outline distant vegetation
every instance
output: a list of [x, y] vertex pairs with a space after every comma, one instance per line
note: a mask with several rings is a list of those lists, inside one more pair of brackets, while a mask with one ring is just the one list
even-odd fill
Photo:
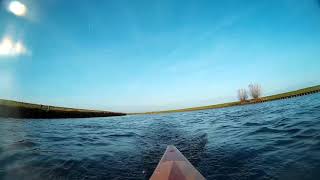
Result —
[[253, 99], [257, 99], [261, 97], [262, 92], [261, 91], [261, 86], [258, 84], [250, 84], [249, 86], [250, 94]]
[[[260, 85], [256, 83], [257, 84], [251, 84], [248, 86], [251, 98], [256, 101], [259, 101], [262, 93], [261, 86], [262, 85]], [[248, 99], [248, 94], [246, 89], [243, 88], [238, 90], [238, 98], [241, 104], [242, 103], [246, 103]]]
[[241, 103], [243, 103], [247, 101], [248, 99], [248, 94], [246, 89], [239, 89], [238, 92], [238, 98]]

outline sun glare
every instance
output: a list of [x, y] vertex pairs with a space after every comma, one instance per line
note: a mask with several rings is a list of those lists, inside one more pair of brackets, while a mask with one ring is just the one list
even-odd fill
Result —
[[27, 7], [22, 3], [18, 1], [12, 1], [9, 3], [8, 10], [17, 16], [25, 16], [27, 12]]
[[19, 42], [14, 42], [11, 38], [7, 37], [5, 37], [0, 43], [0, 56], [15, 56], [23, 54], [25, 54], [27, 51], [25, 47], [22, 43], [18, 41]]

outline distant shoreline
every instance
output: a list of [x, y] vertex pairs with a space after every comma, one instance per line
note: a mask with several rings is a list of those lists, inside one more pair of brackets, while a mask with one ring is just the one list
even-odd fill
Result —
[[188, 108], [172, 110], [160, 111], [137, 113], [127, 113], [115, 112], [92, 110], [71, 108], [51, 106], [48, 105], [36, 104], [7, 100], [0, 99], [0, 117], [10, 118], [31, 119], [29, 118], [38, 119], [47, 119], [70, 118], [82, 118], [99, 117], [122, 116], [128, 115], [151, 114], [171, 113], [178, 112], [184, 112], [201, 110], [222, 108], [252, 104], [260, 103], [277, 100], [291, 98], [320, 92], [320, 85], [314, 86], [297, 90], [264, 97], [262, 97], [257, 100], [249, 100], [245, 102], [241, 102], [237, 101], [233, 102], [219, 104], [204, 106]]
[[133, 114], [157, 114], [166, 113], [183, 112], [194, 111], [212, 109], [224, 108], [229, 107], [245, 105], [260, 103], [278, 100], [291, 98], [301, 96], [312, 94], [320, 92], [320, 85], [316, 85], [318, 86], [314, 86], [301, 89], [283, 93], [262, 97], [257, 100], [252, 100], [252, 99], [245, 102], [236, 101], [232, 102], [219, 104], [204, 106], [195, 107], [172, 110], [158, 111], [139, 113], [130, 113]]
[[0, 99], [0, 117], [10, 118], [29, 119], [31, 118], [36, 119], [47, 119], [70, 118], [81, 118], [98, 117], [121, 116], [127, 115], [125, 113], [115, 112], [103, 111], [93, 110], [81, 109], [61, 107], [52, 106], [39, 104], [35, 104], [15, 101], [10, 100], [6, 100]]

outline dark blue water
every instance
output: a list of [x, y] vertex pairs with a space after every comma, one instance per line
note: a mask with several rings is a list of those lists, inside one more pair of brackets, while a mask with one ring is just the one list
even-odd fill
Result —
[[103, 118], [48, 120], [28, 120], [0, 119], [0, 179], [148, 179], [152, 173], [163, 153], [167, 144], [174, 144], [207, 179], [320, 179], [320, 94], [306, 96], [286, 100], [246, 106], [193, 112], [156, 115], [149, 115]]

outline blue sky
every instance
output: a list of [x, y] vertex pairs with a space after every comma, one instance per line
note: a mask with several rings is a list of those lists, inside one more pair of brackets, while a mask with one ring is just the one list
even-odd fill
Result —
[[258, 83], [262, 85], [264, 95], [320, 84], [320, 6], [318, 0], [242, 0], [208, 1], [170, 0], [108, 0], [104, 1], [92, 0], [75, 0], [39, 1], [35, 0], [21, 1], [27, 8], [25, 15], [17, 16], [8, 10], [9, 0], [2, 0], [0, 12], [0, 43], [10, 39], [12, 51], [0, 54], [0, 98], [63, 106], [130, 112], [172, 109], [212, 104], [236, 100], [236, 91], [240, 88], [245, 88], [251, 83]]

